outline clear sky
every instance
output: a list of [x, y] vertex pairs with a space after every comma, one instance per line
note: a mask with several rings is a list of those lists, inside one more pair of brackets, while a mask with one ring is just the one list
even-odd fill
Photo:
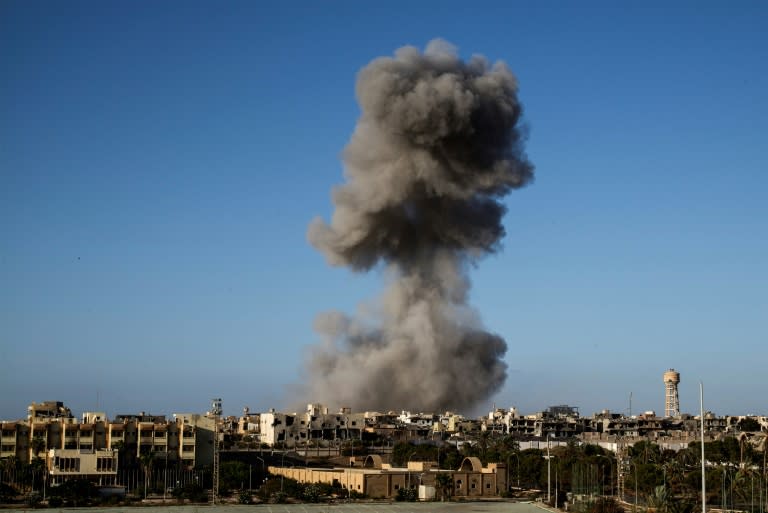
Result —
[[306, 240], [307, 224], [316, 216], [331, 216], [330, 188], [344, 180], [340, 156], [360, 113], [354, 97], [355, 73], [372, 59], [409, 44], [421, 47], [440, 36], [457, 46], [463, 59], [477, 53], [506, 62], [518, 77], [530, 136], [526, 151], [537, 169], [534, 184], [508, 195], [504, 248], [473, 268], [471, 300], [488, 329], [507, 339], [509, 376], [502, 390], [471, 414], [514, 405], [527, 414], [561, 403], [580, 407], [582, 414], [630, 408], [664, 413], [662, 374], [670, 366], [680, 371], [682, 411], [698, 411], [698, 381], [704, 381], [706, 408], [720, 414], [768, 414], [768, 165], [768, 31], [768, 4], [764, 2], [363, 2], [56, 2], [0, 1], [0, 418], [22, 418], [30, 401], [62, 400], [76, 412], [98, 409], [108, 413], [206, 411], [212, 397], [222, 397], [226, 414], [285, 407], [285, 388], [300, 381], [305, 348], [318, 340], [311, 326], [317, 313], [336, 309], [353, 314], [360, 303], [374, 301], [384, 286], [380, 270], [363, 275], [330, 266]]

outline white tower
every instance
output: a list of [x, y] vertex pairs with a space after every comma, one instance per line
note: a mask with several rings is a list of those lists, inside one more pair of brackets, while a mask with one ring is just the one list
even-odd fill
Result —
[[676, 417], [680, 414], [680, 409], [678, 391], [678, 385], [680, 381], [680, 373], [672, 369], [670, 369], [664, 373], [663, 378], [665, 386], [665, 417]]

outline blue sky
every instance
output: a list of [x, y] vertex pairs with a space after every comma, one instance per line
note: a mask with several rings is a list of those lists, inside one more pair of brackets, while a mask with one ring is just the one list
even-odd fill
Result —
[[284, 407], [286, 386], [300, 382], [305, 348], [318, 341], [311, 324], [318, 313], [334, 309], [353, 313], [360, 303], [374, 301], [384, 286], [380, 271], [362, 275], [329, 266], [306, 240], [307, 224], [316, 216], [331, 216], [330, 188], [343, 180], [340, 155], [360, 114], [354, 96], [355, 73], [372, 59], [408, 44], [422, 47], [438, 36], [456, 45], [464, 59], [475, 53], [506, 62], [517, 76], [530, 134], [526, 152], [536, 167], [535, 183], [506, 197], [504, 249], [473, 268], [471, 301], [488, 328], [507, 339], [509, 376], [503, 389], [476, 410], [515, 406], [527, 414], [561, 402], [581, 407], [582, 414], [630, 408], [664, 413], [662, 373], [671, 366], [681, 372], [682, 410], [698, 410], [698, 381], [704, 381], [706, 408], [721, 414], [768, 413], [768, 342], [768, 177], [766, 167], [768, 92], [768, 5], [763, 2], [620, 3], [568, 2], [151, 2], [74, 2], [7, 1], [0, 3], [0, 412], [3, 419], [23, 417], [30, 401], [62, 400], [76, 412], [98, 408], [109, 413], [205, 411], [212, 397], [223, 397], [226, 414]]

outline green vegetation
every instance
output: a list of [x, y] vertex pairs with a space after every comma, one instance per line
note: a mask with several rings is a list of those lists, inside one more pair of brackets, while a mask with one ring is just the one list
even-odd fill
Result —
[[[575, 442], [551, 447], [550, 476], [548, 481], [547, 451], [540, 449], [520, 450], [518, 443], [511, 437], [483, 431], [474, 441], [463, 444], [460, 448], [439, 442], [399, 443], [393, 447], [392, 462], [395, 466], [405, 467], [409, 461], [438, 461], [440, 469], [457, 470], [465, 457], [478, 457], [483, 464], [505, 463], [508, 489], [499, 491], [502, 496], [550, 497], [561, 508], [570, 493], [569, 508], [581, 513], [613, 513], [619, 507], [616, 455], [597, 446]], [[700, 508], [700, 446], [696, 442], [689, 448], [678, 451], [664, 450], [652, 442], [644, 441], [629, 447], [624, 465], [624, 502], [651, 509], [655, 513], [690, 513]], [[768, 491], [764, 451], [757, 451], [742, 432], [738, 437], [728, 437], [704, 444], [707, 461], [707, 502], [710, 507], [752, 513], [765, 513]], [[243, 504], [251, 504], [256, 497], [263, 502], [301, 501], [311, 503], [363, 497], [355, 491], [348, 491], [337, 482], [331, 484], [303, 484], [291, 479], [274, 476], [259, 479], [254, 491], [248, 490], [251, 469], [248, 464], [238, 461], [222, 461], [219, 485], [221, 497], [229, 496]], [[42, 507], [44, 460], [36, 457], [27, 465], [12, 457], [0, 461], [0, 502]], [[94, 505], [120, 501], [115, 497], [99, 499], [94, 483], [76, 478], [57, 486], [47, 485], [48, 505], [53, 507]], [[166, 479], [162, 459], [151, 453], [145, 453], [135, 460], [137, 488], [130, 491], [140, 497], [146, 493], [162, 494]], [[182, 502], [208, 502], [211, 474], [209, 468], [195, 471], [193, 483], [176, 485], [167, 494]], [[454, 491], [451, 475], [440, 473], [435, 478], [436, 500], [450, 500]], [[396, 499], [402, 501], [417, 500], [416, 489], [400, 489]], [[366, 449], [355, 446], [355, 455]]]

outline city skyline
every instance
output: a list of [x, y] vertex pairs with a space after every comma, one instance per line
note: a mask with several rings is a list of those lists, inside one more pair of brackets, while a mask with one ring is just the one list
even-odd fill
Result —
[[[577, 404], [551, 404], [529, 411], [523, 411], [513, 405], [504, 405], [494, 404], [486, 411], [481, 411], [475, 415], [470, 415], [460, 410], [414, 410], [405, 408], [383, 411], [370, 408], [352, 409], [344, 405], [333, 406], [326, 404], [314, 402], [307, 402], [304, 406], [295, 409], [277, 408], [271, 407], [267, 409], [259, 410], [252, 409], [247, 405], [230, 406], [229, 411], [222, 414], [226, 417], [235, 417], [245, 414], [251, 415], [271, 412], [273, 410], [283, 413], [290, 413], [299, 414], [306, 411], [307, 407], [324, 406], [331, 413], [349, 409], [352, 413], [393, 413], [408, 412], [414, 414], [431, 414], [438, 415], [449, 413], [461, 415], [467, 418], [477, 419], [486, 417], [490, 412], [499, 410], [510, 411], [514, 408], [518, 414], [523, 416], [541, 414], [552, 408], [570, 408], [576, 410], [581, 417], [591, 417], [595, 415], [601, 415], [607, 412], [628, 417], [635, 417], [642, 416], [652, 413], [658, 418], [674, 418], [682, 416], [698, 417], [699, 410], [681, 410], [673, 415], [669, 415], [664, 411], [631, 408], [631, 404], [623, 410], [614, 410], [606, 408], [589, 412], [583, 411]], [[49, 399], [27, 401], [28, 405], [36, 404], [41, 405], [48, 403], [61, 403], [78, 420], [84, 413], [95, 413], [102, 412], [106, 413], [108, 419], [114, 419], [120, 416], [133, 416], [137, 415], [173, 417], [178, 414], [209, 414], [211, 401], [217, 401], [222, 402], [223, 398], [215, 398], [210, 401], [207, 408], [196, 410], [182, 410], [167, 406], [163, 409], [148, 411], [150, 410], [123, 411], [103, 404], [97, 404], [94, 408], [79, 410], [69, 407], [69, 402], [60, 398], [47, 398]], [[711, 413], [718, 416], [752, 417], [757, 416], [765, 416], [764, 412], [731, 412], [725, 413], [714, 411], [705, 407], [705, 413]], [[1, 421], [25, 420], [27, 415], [19, 415], [14, 417], [0, 417]], [[630, 404], [633, 397], [628, 397]]]
[[363, 275], [330, 266], [306, 239], [308, 225], [317, 216], [329, 222], [333, 207], [328, 192], [345, 181], [341, 156], [360, 114], [354, 90], [357, 73], [370, 62], [408, 44], [423, 50], [436, 37], [455, 43], [463, 60], [476, 53], [508, 64], [517, 79], [528, 137], [526, 152], [536, 167], [535, 182], [504, 199], [502, 250], [469, 267], [469, 301], [487, 330], [506, 339], [507, 379], [499, 391], [464, 415], [482, 414], [494, 405], [531, 412], [558, 404], [577, 405], [585, 416], [604, 409], [632, 411], [664, 411], [664, 370], [680, 371], [680, 411], [698, 412], [698, 382], [704, 382], [705, 408], [719, 414], [766, 414], [768, 344], [765, 339], [768, 280], [768, 175], [764, 172], [768, 81], [768, 37], [762, 27], [768, 6], [755, 1], [732, 6], [683, 2], [627, 7], [592, 3], [569, 6], [434, 3], [361, 6], [346, 1], [321, 6], [305, 2], [284, 6], [234, 2], [223, 6], [202, 2], [71, 3], [7, 1], [0, 8], [0, 242], [0, 418], [13, 417], [31, 401], [62, 400], [76, 412], [110, 405], [109, 414], [131, 412], [206, 411], [211, 397], [223, 397], [226, 414], [291, 408], [291, 393], [305, 381], [303, 367], [308, 348], [321, 342], [312, 325], [322, 312], [370, 313], [389, 278], [380, 266]]

